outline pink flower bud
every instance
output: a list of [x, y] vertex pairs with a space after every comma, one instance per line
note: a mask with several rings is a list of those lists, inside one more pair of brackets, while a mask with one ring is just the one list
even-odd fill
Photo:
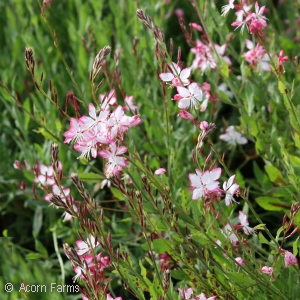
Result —
[[157, 169], [154, 173], [156, 175], [160, 175], [165, 173], [166, 171], [166, 169], [162, 168]]
[[261, 270], [263, 273], [272, 275], [274, 271], [274, 269], [272, 267], [264, 266]]
[[188, 112], [184, 110], [180, 110], [180, 114], [179, 112], [178, 117], [185, 119], [188, 119], [193, 121], [194, 119], [194, 117]]
[[173, 100], [177, 101], [181, 99], [182, 98], [179, 94], [175, 94]]
[[184, 11], [181, 9], [175, 9], [174, 12], [177, 16], [179, 19], [184, 17]]
[[13, 165], [14, 168], [17, 169], [22, 170], [23, 169], [22, 165], [20, 161], [16, 160]]
[[241, 257], [237, 257], [236, 259], [235, 257], [235, 261], [239, 264], [235, 264], [238, 266], [238, 265], [242, 265], [242, 266], [246, 263], [244, 261]]
[[200, 32], [204, 31], [203, 30], [201, 26], [196, 23], [192, 22], [194, 23], [190, 23], [191, 28], [199, 31]]
[[200, 124], [200, 129], [204, 131], [206, 131], [208, 128], [208, 123], [206, 121], [202, 121]]

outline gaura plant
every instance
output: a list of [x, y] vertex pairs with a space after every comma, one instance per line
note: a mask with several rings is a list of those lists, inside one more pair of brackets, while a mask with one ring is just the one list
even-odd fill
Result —
[[[25, 49], [26, 66], [38, 91], [54, 105], [69, 123], [63, 134], [64, 142], [44, 126], [40, 133], [57, 141], [51, 146], [51, 165], [38, 163], [33, 167], [34, 181], [44, 191], [44, 199], [64, 211], [64, 220], [79, 225], [79, 238], [72, 243], [63, 243], [63, 251], [71, 263], [75, 281], [79, 283], [83, 299], [123, 299], [121, 288], [128, 292], [125, 299], [298, 299], [300, 292], [298, 253], [299, 249], [299, 168], [300, 130], [299, 105], [297, 97], [299, 77], [298, 63], [292, 64], [277, 43], [276, 36], [271, 35], [275, 25], [269, 22], [267, 11], [274, 10], [274, 3], [268, 7], [252, 1], [230, 1], [219, 10], [213, 1], [189, 1], [198, 20], [186, 26], [183, 12], [178, 13], [180, 26], [191, 53], [183, 53], [179, 45], [176, 56], [174, 40], [167, 42], [164, 33], [144, 10], [137, 9], [136, 16], [147, 29], [143, 34], [154, 39], [155, 51], [151, 53], [155, 59], [152, 68], [157, 68], [157, 76], [152, 78], [161, 88], [160, 106], [155, 108], [161, 119], [158, 127], [151, 119], [153, 112], [142, 104], [147, 95], [127, 94], [125, 87], [127, 78], [122, 76], [120, 51], [115, 51], [113, 72], [109, 68], [111, 46], [103, 46], [94, 59], [89, 76], [90, 96], [85, 95], [64, 59], [76, 92], [68, 93], [67, 101], [74, 107], [74, 116], [60, 107], [56, 91], [50, 80], [47, 92], [42, 86], [43, 74], [39, 80], [35, 73], [36, 62], [31, 47]], [[112, 225], [115, 218], [85, 185], [88, 177], [101, 180], [121, 203], [122, 213], [119, 220], [130, 233], [125, 243], [126, 231], [120, 241], [117, 227]], [[59, 149], [64, 144], [71, 144], [82, 164], [92, 164], [94, 172], [79, 174], [64, 168], [65, 162], [59, 160]], [[275, 229], [267, 226], [268, 221], [261, 212], [261, 207], [268, 211], [278, 211], [282, 220]], [[56, 38], [47, 18], [47, 7], [52, 1], [44, 1], [42, 16], [49, 26], [58, 50], [63, 57]], [[249, 180], [243, 175], [244, 167], [253, 160], [253, 179]], [[222, 109], [228, 108], [234, 118], [222, 119]], [[138, 58], [135, 44], [133, 50], [136, 59], [135, 66], [138, 71]], [[229, 14], [236, 20], [227, 26]], [[15, 162], [15, 168], [22, 169], [21, 162]], [[243, 157], [241, 163], [234, 162], [237, 156]], [[139, 147], [142, 140], [146, 148]], [[161, 152], [157, 144], [164, 147]], [[222, 24], [220, 31], [216, 24]], [[97, 162], [103, 162], [103, 169]]]

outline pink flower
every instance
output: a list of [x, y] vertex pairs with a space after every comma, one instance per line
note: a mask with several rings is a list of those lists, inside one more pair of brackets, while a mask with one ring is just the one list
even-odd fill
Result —
[[181, 69], [176, 63], [172, 62], [168, 67], [171, 72], [167, 73], [163, 73], [159, 74], [160, 79], [163, 81], [167, 82], [172, 81], [172, 85], [176, 87], [184, 85], [188, 85], [190, 82], [188, 79], [190, 75], [190, 68], [186, 68], [182, 70]]
[[84, 279], [88, 271], [93, 272], [93, 270], [95, 266], [94, 260], [94, 256], [84, 254], [86, 255], [81, 256], [80, 258], [82, 262], [83, 262], [81, 266], [77, 266], [73, 268], [76, 275], [73, 279], [75, 281], [80, 278]]
[[255, 13], [252, 13], [251, 16], [251, 22], [249, 27], [250, 33], [256, 33], [256, 32], [261, 36], [263, 36], [262, 31], [263, 28], [267, 27], [266, 17], [264, 16], [263, 15], [263, 14], [265, 10], [265, 6], [263, 6], [260, 8], [259, 9], [258, 2], [256, 2], [255, 5]]
[[[62, 216], [63, 218], [63, 222], [71, 220], [73, 217], [73, 215], [72, 215], [66, 211], [65, 211]], [[73, 203], [74, 200], [72, 196], [70, 194], [68, 201], [72, 203]], [[76, 204], [72, 204], [72, 209], [73, 207], [74, 212], [78, 212], [78, 210], [76, 206], [74, 205]]]
[[245, 264], [244, 260], [240, 257], [236, 257], [238, 258], [235, 258], [235, 261], [238, 263], [236, 264], [237, 266], [241, 265], [241, 266], [245, 265]]
[[283, 62], [287, 60], [288, 60], [288, 56], [284, 56], [283, 58], [284, 51], [282, 49], [279, 54], [278, 61], [278, 65], [282, 65]]
[[236, 246], [238, 242], [238, 239], [231, 226], [227, 223], [224, 227], [222, 231], [221, 229], [222, 234], [227, 238], [229, 238], [229, 239], [234, 246]]
[[226, 133], [221, 135], [220, 134], [220, 139], [227, 142], [229, 145], [234, 146], [238, 144], [242, 145], [247, 143], [247, 139], [246, 138], [242, 136], [242, 134], [236, 131], [234, 127], [235, 126], [230, 126], [226, 129]]
[[209, 127], [208, 122], [204, 121], [203, 120], [200, 124], [200, 129], [204, 131], [206, 131], [208, 128]]
[[180, 110], [179, 115], [178, 113], [178, 117], [185, 119], [190, 119], [188, 120], [194, 121], [195, 119], [191, 114], [184, 110]]
[[101, 140], [101, 143], [108, 143], [108, 139], [105, 137], [98, 134], [98, 132], [96, 128], [94, 128], [88, 131], [85, 131], [83, 139], [77, 141], [75, 145], [74, 144], [74, 149], [78, 152], [82, 154], [78, 157], [80, 158], [85, 157], [89, 160], [91, 156], [96, 159], [97, 154], [98, 144]]
[[110, 294], [107, 294], [107, 296], [106, 300], [122, 300], [122, 297], [113, 298]]
[[216, 67], [216, 63], [212, 56], [210, 52], [210, 48], [204, 44], [199, 40], [196, 40], [196, 48], [191, 48], [191, 52], [196, 54], [194, 61], [193, 59], [192, 68], [193, 69], [200, 68], [203, 72], [207, 69], [212, 68], [210, 69], [215, 69]]
[[166, 171], [166, 169], [162, 168], [157, 169], [154, 173], [156, 175], [160, 175], [165, 173]]
[[14, 168], [19, 170], [23, 170], [23, 167], [20, 161], [16, 160], [15, 161], [13, 165]]
[[206, 295], [203, 293], [201, 293], [201, 294], [195, 297], [194, 300], [214, 300], [218, 297], [216, 296], [211, 296], [213, 297], [206, 298]]
[[155, 255], [159, 258], [159, 264], [160, 262], [162, 272], [167, 269], [170, 269], [170, 264], [171, 256], [166, 252], [158, 254]]
[[106, 268], [110, 267], [110, 258], [108, 256], [104, 257], [102, 257], [103, 255], [101, 251], [96, 257], [97, 263], [100, 271], [102, 271]]
[[228, 3], [228, 5], [224, 5], [222, 8], [221, 12], [221, 16], [226, 16], [226, 15], [229, 11], [230, 9], [234, 9], [234, 4], [233, 4], [235, 0], [228, 0], [229, 5]]
[[218, 53], [220, 57], [222, 57], [224, 61], [225, 61], [228, 66], [231, 66], [232, 64], [232, 63], [229, 57], [228, 56], [224, 56], [226, 49], [227, 45], [225, 44], [221, 46], [217, 44], [215, 44], [215, 48], [217, 53]]
[[131, 117], [125, 115], [123, 110], [121, 106], [118, 106], [111, 115], [107, 123], [108, 128], [109, 126], [110, 132], [110, 138], [115, 139], [118, 135], [120, 139], [121, 139], [123, 135], [127, 132], [129, 128], [138, 124], [142, 122], [141, 119], [139, 119], [138, 115]]
[[99, 97], [102, 104], [101, 105], [101, 110], [107, 110], [109, 109], [109, 105], [113, 105], [117, 102], [115, 89], [112, 89], [107, 96], [107, 94], [100, 94]]
[[71, 118], [70, 121], [70, 129], [63, 134], [65, 138], [64, 143], [69, 143], [69, 142], [74, 140], [76, 142], [79, 138], [79, 140], [82, 139], [83, 135], [83, 123], [80, 119], [78, 120], [74, 118]]
[[275, 270], [271, 267], [263, 266], [265, 267], [262, 267], [261, 271], [266, 274], [273, 275], [274, 271]]
[[76, 241], [76, 246], [77, 246], [79, 250], [76, 251], [79, 256], [80, 256], [86, 253], [87, 252], [92, 252], [90, 251], [98, 245], [99, 245], [99, 242], [96, 243], [96, 239], [91, 235], [89, 235], [89, 239], [88, 237], [86, 241], [84, 241], [80, 240]]
[[62, 200], [62, 201], [66, 202], [66, 196], [67, 198], [70, 194], [70, 188], [64, 188], [62, 185], [60, 189], [59, 186], [55, 184], [53, 185], [52, 186], [52, 193], [46, 195], [44, 199], [48, 202], [50, 202], [50, 200], [51, 194], [55, 194], [59, 196]]
[[105, 175], [109, 178], [110, 177], [114, 174], [114, 175], [118, 175], [122, 169], [123, 168], [127, 168], [128, 166], [127, 162], [126, 162], [125, 158], [124, 158], [119, 155], [125, 154], [123, 153], [127, 152], [127, 147], [123, 146], [119, 146], [119, 148], [114, 142], [109, 145], [109, 150], [100, 150], [98, 153], [100, 156], [108, 161], [106, 167], [105, 171]]
[[203, 30], [201, 26], [199, 24], [192, 22], [191, 24], [190, 22], [190, 27], [193, 29], [198, 30], [196, 31], [202, 32]]
[[252, 228], [248, 226], [249, 224], [246, 214], [245, 214], [241, 211], [239, 211], [239, 221], [242, 226], [243, 229], [245, 234], [250, 235], [254, 234], [255, 232], [256, 231]]
[[125, 105], [124, 110], [129, 110], [129, 109], [133, 111], [138, 110], [138, 107], [134, 105], [133, 104], [133, 96], [125, 96], [125, 100], [126, 106]]
[[[263, 34], [262, 30], [266, 27], [267, 27], [266, 17], [262, 15], [264, 14], [265, 6], [259, 8], [258, 4], [256, 1], [255, 8], [255, 13], [249, 12], [242, 10], [241, 16], [239, 16], [238, 20], [232, 23], [231, 25], [233, 26], [237, 26], [236, 29], [240, 27], [241, 27], [241, 32], [242, 34], [245, 27], [249, 28], [250, 33], [252, 34], [254, 33], [260, 35], [258, 36], [263, 36]], [[244, 21], [243, 17], [245, 17]]]
[[271, 71], [271, 68], [269, 62], [269, 58], [264, 48], [258, 43], [254, 49], [254, 45], [252, 41], [246, 39], [246, 47], [251, 50], [247, 52], [242, 55], [246, 58], [245, 59], [250, 65], [251, 66], [257, 67], [258, 70]]
[[40, 183], [43, 185], [52, 185], [55, 183], [54, 176], [54, 171], [52, 166], [50, 166], [48, 167], [42, 164], [39, 164], [38, 167], [38, 171], [39, 175], [38, 176], [34, 178], [34, 182], [39, 183]]
[[99, 114], [99, 116], [97, 116], [96, 111], [96, 109], [92, 103], [90, 103], [89, 106], [89, 116], [91, 117], [84, 116], [80, 118], [80, 121], [84, 124], [84, 128], [85, 130], [97, 125], [100, 122], [105, 122], [107, 119], [109, 115], [109, 110], [101, 110]]
[[235, 183], [233, 183], [235, 179], [236, 175], [234, 175], [229, 178], [228, 182], [225, 181], [223, 184], [223, 190], [226, 192], [225, 199], [226, 206], [228, 206], [233, 202], [231, 201], [236, 202], [233, 197], [236, 193], [239, 188], [239, 185]]
[[190, 186], [193, 191], [192, 196], [192, 200], [198, 200], [202, 198], [203, 197], [216, 192], [219, 190], [219, 183], [220, 182], [216, 181], [221, 175], [221, 168], [218, 168], [211, 171], [208, 171], [208, 170], [203, 173], [200, 172], [200, 170], [196, 169], [196, 174], [189, 174]]
[[85, 254], [82, 256], [80, 256], [82, 263], [80, 266], [77, 266], [73, 268], [76, 274], [76, 275], [73, 280], [77, 280], [80, 276], [80, 278], [85, 279], [87, 275], [85, 274], [90, 273], [92, 276], [96, 272], [101, 272], [106, 268], [110, 266], [110, 260], [108, 256], [106, 257], [102, 257], [102, 253], [99, 253], [96, 257], [96, 263], [95, 265], [95, 260], [93, 255], [89, 255]]
[[298, 262], [297, 258], [290, 252], [285, 250], [284, 251], [285, 255], [284, 259], [285, 263], [285, 267], [288, 268], [290, 264], [291, 265], [296, 265]]
[[184, 17], [184, 11], [182, 9], [178, 8], [179, 9], [175, 9], [174, 12], [177, 16], [179, 19]]
[[281, 73], [282, 74], [284, 70], [283, 67], [283, 62], [287, 61], [288, 60], [288, 56], [284, 56], [283, 58], [284, 51], [282, 49], [279, 54], [278, 61], [278, 69], [279, 73]]
[[192, 299], [191, 298], [191, 297], [193, 293], [193, 292], [192, 288], [189, 288], [185, 290], [180, 288], [178, 288], [179, 293], [182, 298], [186, 300]]
[[[202, 91], [197, 83], [191, 83], [187, 88], [183, 87], [177, 87], [178, 94], [177, 95], [178, 99], [179, 97], [178, 107], [182, 109], [186, 109], [190, 107], [195, 107], [199, 106], [202, 99], [203, 94]], [[201, 111], [205, 111], [207, 104], [203, 103], [202, 103], [201, 107]]]

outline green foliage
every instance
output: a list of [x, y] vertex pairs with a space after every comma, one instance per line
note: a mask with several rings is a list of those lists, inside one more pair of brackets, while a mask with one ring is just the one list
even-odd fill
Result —
[[[298, 255], [300, 248], [298, 233], [300, 225], [300, 157], [299, 68], [290, 59], [298, 53], [294, 37], [300, 37], [297, 22], [296, 1], [288, 1], [278, 9], [272, 1], [265, 3], [271, 12], [268, 16], [268, 27], [264, 29], [264, 37], [251, 37], [256, 44], [261, 43], [269, 56], [273, 72], [258, 71], [245, 60], [245, 38], [250, 39], [249, 33], [239, 34], [230, 24], [235, 20], [232, 11], [226, 18], [220, 17], [220, 10], [228, 1], [192, 1], [185, 3], [158, 1], [92, 1], [54, 1], [44, 7], [42, 1], [14, 1], [0, 3], [1, 80], [0, 85], [1, 143], [0, 206], [3, 235], [1, 242], [1, 286], [10, 281], [15, 288], [11, 294], [5, 293], [4, 299], [80, 299], [79, 292], [23, 293], [17, 289], [24, 282], [29, 285], [44, 284], [49, 292], [52, 283], [65, 285], [75, 274], [61, 244], [75, 246], [79, 231], [85, 239], [92, 233], [101, 244], [92, 254], [100, 251], [110, 257], [111, 267], [104, 272], [110, 280], [108, 290], [115, 298], [120, 294], [125, 299], [181, 299], [177, 289], [193, 288], [193, 297], [201, 293], [222, 299], [296, 299], [300, 293], [299, 269], [296, 264], [285, 269], [283, 249]], [[78, 158], [80, 154], [64, 142], [63, 134], [69, 127], [69, 118], [78, 118], [77, 104], [81, 115], [88, 115], [88, 103], [99, 103], [99, 94], [107, 94], [114, 87], [119, 104], [125, 106], [125, 96], [133, 95], [142, 123], [130, 129], [123, 141], [127, 148], [126, 158], [129, 165], [120, 181], [105, 176], [105, 160]], [[196, 39], [228, 46], [225, 53], [233, 60], [230, 66], [211, 49], [217, 67], [212, 70], [193, 70], [191, 79], [201, 86], [209, 82], [211, 100], [206, 111], [190, 110], [197, 121], [215, 122], [217, 128], [204, 142], [199, 152], [201, 130], [190, 121], [177, 117], [179, 111], [173, 90], [160, 81], [156, 73], [169, 72], [164, 66], [177, 59], [177, 49], [181, 46], [181, 59], [189, 67], [194, 57], [189, 51]], [[63, 170], [57, 180], [60, 187], [70, 188], [78, 209], [73, 212], [73, 220], [64, 222], [60, 218], [64, 210], [51, 207], [44, 200], [45, 195], [52, 192], [51, 187], [44, 188], [36, 182], [34, 164], [50, 165], [53, 158], [52, 143], [58, 144]], [[191, 200], [189, 175], [197, 169], [202, 171], [222, 167], [221, 183], [235, 173], [240, 195], [238, 202], [226, 207], [223, 195], [216, 199]], [[248, 144], [230, 147], [218, 137], [231, 125], [248, 139]], [[112, 47], [105, 65], [94, 83], [90, 79], [95, 57], [104, 46]], [[165, 34], [165, 41], [161, 40], [135, 16], [137, 8], [142, 8]], [[251, 238], [233, 225], [238, 225], [238, 210], [249, 215], [249, 223], [257, 232]], [[184, 8], [186, 33], [182, 34], [173, 9]], [[25, 65], [24, 53], [27, 46], [33, 49], [34, 73]], [[289, 59], [284, 65], [287, 72], [280, 72], [276, 56], [282, 48]], [[83, 278], [77, 283], [93, 293], [95, 299], [106, 299], [106, 295], [99, 294], [94, 286], [87, 286]], [[188, 23], [200, 23], [206, 35], [194, 30], [188, 39]], [[261, 273], [262, 266], [273, 266], [274, 274]], [[159, 177], [153, 173], [159, 167], [168, 171]], [[21, 171], [12, 167], [16, 159], [22, 163]], [[80, 186], [75, 184], [72, 172], [79, 174]], [[285, 30], [284, 20], [290, 20], [291, 32]], [[246, 264], [236, 264], [237, 255], [244, 260]], [[234, 233], [238, 248], [229, 240]], [[219, 89], [220, 83], [225, 83], [228, 91]], [[103, 82], [99, 90], [94, 90], [102, 78]], [[225, 223], [234, 229], [226, 233]], [[135, 115], [131, 110], [126, 115]]]

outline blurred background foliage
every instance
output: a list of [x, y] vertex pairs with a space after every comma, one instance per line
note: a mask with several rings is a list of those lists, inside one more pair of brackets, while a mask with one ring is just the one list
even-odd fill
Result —
[[[37, 189], [36, 193], [40, 201], [34, 199], [31, 187], [34, 175], [25, 168], [24, 159], [31, 167], [37, 162], [50, 165], [50, 148], [53, 141], [58, 142], [60, 147], [59, 156], [64, 168], [64, 186], [71, 187], [69, 175], [72, 171], [79, 173], [95, 172], [94, 167], [101, 170], [103, 166], [100, 158], [88, 163], [76, 160], [78, 155], [63, 143], [63, 133], [69, 125], [56, 108], [37, 91], [26, 68], [24, 56], [25, 47], [31, 47], [34, 53], [37, 79], [43, 71], [43, 89], [49, 93], [48, 80], [58, 93], [58, 105], [65, 110], [67, 92], [73, 91], [81, 102], [81, 114], [87, 114], [87, 106], [91, 101], [91, 94], [89, 76], [95, 56], [106, 44], [113, 48], [108, 63], [108, 73], [112, 73], [115, 67], [114, 54], [116, 50], [121, 49], [119, 68], [122, 75], [122, 89], [128, 96], [132, 95], [141, 115], [143, 131], [154, 144], [149, 144], [143, 133], [137, 128], [130, 130], [130, 145], [134, 147], [152, 170], [167, 166], [165, 142], [165, 120], [162, 91], [156, 72], [159, 67], [155, 58], [155, 45], [153, 37], [136, 16], [136, 8], [142, 8], [164, 32], [168, 46], [171, 37], [175, 45], [173, 59], [176, 60], [178, 46], [182, 47], [182, 59], [189, 66], [192, 58], [174, 10], [180, 8], [185, 12], [185, 23], [187, 27], [190, 22], [198, 22], [197, 15], [188, 1], [171, 1], [143, 0], [135, 1], [93, 0], [55, 1], [47, 9], [45, 15], [50, 25], [50, 29], [41, 16], [42, 1], [30, 0], [0, 1], [0, 78], [7, 88], [0, 88], [0, 158], [0, 192], [1, 232], [4, 237], [0, 239], [1, 253], [1, 299], [18, 299], [20, 293], [2, 294], [5, 281], [19, 284], [23, 281], [30, 282], [71, 282], [73, 272], [61, 249], [62, 242], [74, 245], [79, 227], [76, 221], [62, 223], [61, 213], [43, 201], [44, 191]], [[256, 82], [248, 84], [242, 92], [251, 113], [241, 119], [244, 128], [256, 121], [256, 115], [265, 116], [265, 121], [257, 124], [259, 130], [264, 127], [262, 134], [245, 132], [251, 141], [244, 149], [248, 157], [253, 157], [245, 162], [245, 156], [238, 150], [230, 168], [237, 171], [237, 178], [241, 188], [248, 184], [255, 190], [250, 196], [254, 202], [256, 195], [268, 192], [273, 186], [270, 179], [275, 171], [264, 172], [265, 159], [275, 162], [280, 153], [277, 138], [279, 133], [268, 127], [268, 117], [280, 119], [285, 111], [274, 86], [266, 86], [269, 74], [265, 74]], [[125, 213], [121, 195], [117, 191], [100, 188], [100, 180], [94, 180], [85, 183], [92, 194], [106, 209], [106, 220], [113, 230], [115, 240], [128, 245], [128, 252], [134, 249], [137, 258], [144, 251], [133, 246], [139, 239], [139, 229]], [[169, 101], [170, 112], [174, 134], [172, 143], [176, 152], [172, 153], [172, 159], [176, 161], [176, 167], [168, 171], [172, 174], [175, 193], [182, 185], [183, 179], [188, 187], [187, 174], [194, 171], [190, 153], [197, 142], [197, 132], [192, 125], [176, 117], [179, 112], [176, 103]], [[269, 16], [274, 25], [268, 29], [274, 43], [269, 45], [270, 49], [278, 52], [276, 41], [283, 46], [289, 56], [297, 55], [296, 41], [291, 39], [299, 34], [296, 30], [275, 36], [275, 32], [283, 33], [285, 19], [291, 23], [291, 28], [298, 26], [292, 0], [282, 10], [277, 10], [277, 2], [268, 1], [272, 12]], [[219, 128], [229, 125], [240, 125], [238, 109], [219, 103], [213, 113], [214, 106], [202, 114], [199, 121], [206, 120], [216, 122]], [[211, 18], [208, 30], [219, 44], [223, 44], [232, 30], [216, 11], [210, 10], [207, 1], [199, 1], [199, 7], [206, 8], [204, 18]], [[245, 36], [239, 36], [230, 43], [229, 52], [234, 61], [233, 69], [238, 68], [242, 60], [240, 54]], [[219, 74], [211, 72], [204, 76], [195, 74], [201, 84], [206, 81], [210, 83], [213, 92], [218, 93]], [[80, 93], [74, 87], [51, 34], [55, 30], [59, 48], [77, 83]], [[105, 81], [100, 93], [106, 93], [114, 86], [117, 90], [119, 104], [125, 104], [117, 83]], [[78, 296], [56, 293], [48, 299], [74, 299]], [[61, 266], [58, 259], [61, 254], [66, 271], [66, 279], [61, 279]], [[278, 114], [269, 117], [266, 109], [269, 103]], [[22, 161], [23, 171], [12, 168], [15, 160]], [[24, 193], [15, 187], [23, 181], [27, 184]], [[268, 153], [264, 153], [266, 139], [273, 146]], [[69, 104], [68, 115], [75, 117], [75, 110]], [[264, 146], [255, 146], [253, 136], [261, 142]], [[259, 95], [267, 90], [269, 96], [262, 99]], [[271, 218], [270, 223], [280, 222], [279, 217]], [[220, 149], [226, 152], [226, 145], [219, 142]], [[217, 1], [218, 13], [224, 1]], [[279, 195], [287, 195], [291, 198], [290, 192], [286, 190]], [[49, 137], [43, 128], [58, 138]], [[270, 212], [261, 211], [262, 215], [272, 216]], [[291, 74], [287, 69], [286, 78], [291, 79]], [[239, 84], [232, 74], [231, 81]], [[47, 299], [44, 294], [36, 299]], [[209, 154], [208, 146], [203, 153]], [[287, 133], [282, 129], [283, 139]], [[298, 87], [294, 93], [299, 94]], [[14, 99], [8, 91], [19, 100]], [[219, 133], [214, 136], [216, 141]]]

